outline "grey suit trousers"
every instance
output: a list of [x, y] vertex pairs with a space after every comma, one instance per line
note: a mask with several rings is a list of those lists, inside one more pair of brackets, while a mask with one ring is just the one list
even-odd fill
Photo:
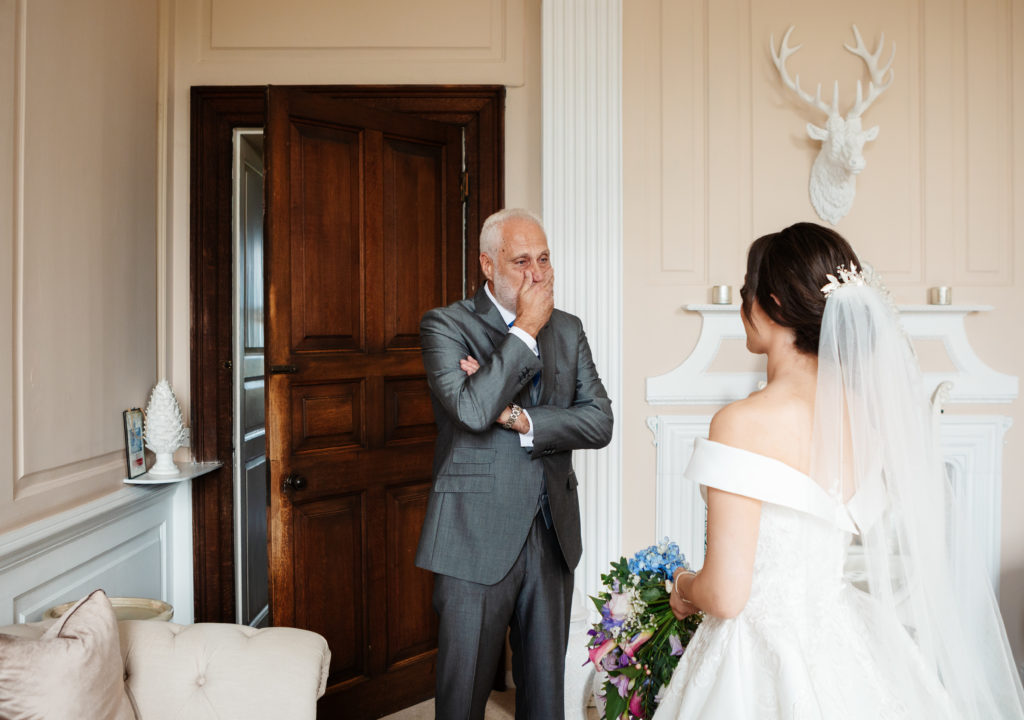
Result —
[[504, 649], [505, 629], [511, 627], [513, 675], [516, 687], [516, 720], [562, 720], [564, 666], [572, 599], [573, 574], [566, 564], [553, 529], [548, 528], [538, 510], [524, 545], [510, 571], [494, 585], [485, 585], [435, 573], [434, 606], [440, 618], [435, 714], [438, 720], [482, 720], [500, 656]]

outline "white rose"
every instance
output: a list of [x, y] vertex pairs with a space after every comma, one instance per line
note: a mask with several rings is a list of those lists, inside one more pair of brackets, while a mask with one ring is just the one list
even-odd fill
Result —
[[632, 604], [628, 595], [624, 593], [611, 593], [611, 597], [607, 604], [611, 617], [617, 621], [621, 621], [628, 617], [632, 610]]

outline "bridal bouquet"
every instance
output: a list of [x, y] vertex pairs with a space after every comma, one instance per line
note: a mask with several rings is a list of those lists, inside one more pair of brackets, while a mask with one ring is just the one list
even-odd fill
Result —
[[676, 543], [665, 540], [640, 551], [628, 560], [624, 557], [611, 564], [611, 572], [601, 576], [606, 590], [592, 598], [602, 617], [588, 632], [590, 660], [605, 677], [603, 718], [609, 720], [650, 718], [661, 699], [660, 691], [669, 681], [682, 653], [699, 625], [702, 616], [693, 615], [681, 621], [676, 620], [669, 605], [673, 574], [677, 568], [689, 569]]

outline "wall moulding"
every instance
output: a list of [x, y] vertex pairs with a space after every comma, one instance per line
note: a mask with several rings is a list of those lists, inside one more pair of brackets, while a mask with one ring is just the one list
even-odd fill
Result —
[[[321, 78], [306, 76], [305, 81], [334, 84], [348, 82], [385, 83], [402, 76], [406, 82], [436, 82], [499, 83], [515, 87], [524, 83], [525, 0], [449, 0], [443, 7], [436, 3], [410, 3], [403, 0], [356, 0], [344, 3], [320, 0], [283, 4], [267, 0], [187, 0], [192, 7], [186, 17], [193, 28], [199, 66], [232, 67], [255, 58], [285, 60], [292, 79], [261, 77], [262, 82], [295, 82], [294, 73], [307, 61], [320, 72], [330, 69], [333, 74]], [[262, 22], [235, 23], [235, 17], [262, 18]], [[359, 78], [345, 77], [346, 67]], [[244, 82], [241, 75], [231, 78], [231, 82]], [[222, 71], [215, 80], [226, 81]]]
[[963, 24], [953, 28], [963, 49], [962, 75], [956, 79], [962, 83], [963, 115], [955, 118], [961, 139], [956, 148], [963, 164], [963, 177], [958, 184], [965, 210], [962, 229], [954, 239], [956, 260], [953, 276], [955, 284], [1009, 284], [1012, 280], [1013, 256], [1013, 129], [1012, 125], [1014, 85], [1012, 55], [1012, 6], [1010, 0], [997, 0], [983, 5], [986, 11], [978, 12], [978, 4], [962, 0]]
[[[151, 321], [143, 288], [150, 254], [145, 234], [152, 226], [147, 186], [156, 173], [147, 152], [156, 110], [150, 75], [152, 43], [143, 30], [153, 28], [157, 3], [107, 0], [86, 7], [14, 0], [0, 8], [0, 54], [5, 60], [0, 96], [10, 101], [0, 123], [2, 178], [0, 182], [0, 217], [6, 218], [0, 234], [0, 273], [9, 283], [0, 302], [0, 336], [6, 345], [0, 361], [0, 488], [0, 527], [12, 526], [116, 488], [124, 472], [120, 410], [134, 402], [135, 390], [148, 385], [145, 330]], [[117, 88], [119, 103], [79, 102], [73, 134], [53, 132], [62, 121], [53, 109], [66, 106], [68, 97], [99, 97], [99, 88]], [[120, 15], [121, 26], [139, 29], [126, 35], [107, 22], [85, 26], [82, 21], [97, 14]], [[74, 70], [55, 72], [73, 55]], [[133, 344], [132, 352], [113, 351]]]
[[125, 477], [125, 454], [123, 450], [118, 450], [95, 457], [79, 461], [55, 468], [34, 472], [15, 478], [14, 489], [14, 499], [19, 500], [53, 490], [69, 484], [83, 482], [95, 478], [113, 481]]
[[708, 14], [706, 1], [685, 3], [661, 1], [656, 3], [657, 13], [651, 13], [651, 32], [660, 42], [642, 50], [653, 57], [649, 64], [657, 67], [653, 80], [658, 97], [650, 106], [660, 108], [657, 133], [652, 136], [661, 144], [653, 143], [647, 153], [647, 168], [660, 168], [658, 191], [645, 194], [645, 202], [660, 221], [660, 250], [654, 268], [673, 282], [704, 284], [707, 279], [707, 262], [709, 251], [707, 204], [708, 157], [705, 148], [708, 137], [707, 75], [708, 71]]

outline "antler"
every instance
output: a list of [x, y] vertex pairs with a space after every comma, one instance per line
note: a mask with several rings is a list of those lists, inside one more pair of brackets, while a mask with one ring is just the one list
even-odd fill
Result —
[[774, 43], [774, 35], [772, 34], [770, 40], [772, 57], [785, 85], [794, 91], [804, 101], [828, 115], [838, 114], [838, 80], [835, 84], [831, 108], [821, 99], [821, 83], [818, 84], [816, 96], [812, 96], [800, 88], [798, 73], [795, 80], [790, 79], [785, 66], [786, 60], [803, 46], [801, 44], [791, 49], [788, 45], [788, 40], [795, 27], [790, 25], [783, 38], [777, 54]]
[[[871, 77], [868, 86], [868, 94], [866, 100], [862, 96], [862, 88], [861, 81], [857, 81], [857, 98], [856, 102], [847, 114], [847, 119], [852, 119], [860, 116], [891, 84], [894, 78], [894, 72], [891, 68], [895, 53], [895, 42], [888, 62], [879, 70], [878, 63], [884, 44], [884, 31], [881, 35], [879, 43], [874, 53], [870, 53], [867, 49], [856, 25], [852, 25], [857, 44], [855, 48], [844, 43], [844, 47], [852, 53], [862, 58], [867, 66]], [[883, 82], [887, 72], [889, 75], [888, 80]]]

